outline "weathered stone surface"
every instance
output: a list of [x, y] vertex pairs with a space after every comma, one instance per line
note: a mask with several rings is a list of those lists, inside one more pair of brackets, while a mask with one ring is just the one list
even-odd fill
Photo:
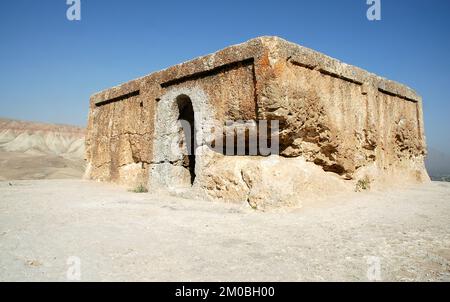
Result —
[[[412, 89], [349, 65], [309, 49], [275, 37], [261, 37], [163, 70], [96, 94], [91, 97], [88, 130], [86, 141], [88, 165], [86, 174], [88, 178], [119, 183], [131, 187], [144, 183], [150, 191], [164, 190], [183, 195], [187, 194], [232, 202], [247, 202], [253, 207], [261, 209], [285, 205], [296, 206], [304, 200], [354, 189], [362, 179], [371, 181], [371, 188], [382, 188], [388, 185], [428, 181], [428, 177], [423, 163], [426, 152], [422, 113], [422, 100]], [[207, 147], [218, 143], [217, 134], [206, 131], [213, 125], [217, 131], [225, 121], [252, 121], [255, 125], [261, 120], [278, 120], [280, 128], [280, 154], [276, 156], [226, 156]], [[190, 159], [183, 151], [187, 145], [181, 131], [179, 97], [190, 99], [194, 113], [196, 154]], [[195, 160], [195, 178], [187, 166]]]

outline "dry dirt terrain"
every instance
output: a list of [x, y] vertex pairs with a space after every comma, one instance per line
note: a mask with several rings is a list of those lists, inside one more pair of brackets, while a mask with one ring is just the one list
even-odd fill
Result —
[[63, 125], [58, 125], [20, 121], [0, 118], [0, 180], [37, 179], [50, 179], [79, 178], [83, 175], [85, 167], [84, 156], [84, 137], [85, 133], [84, 129], [78, 127]]
[[261, 212], [253, 210], [247, 206], [183, 199], [159, 195], [133, 193], [112, 185], [79, 180], [0, 181], [0, 281], [67, 281], [67, 270], [73, 269], [73, 262], [66, 262], [73, 256], [80, 260], [80, 277], [82, 281], [297, 281], [367, 281], [375, 266], [381, 273], [375, 277], [385, 281], [450, 281], [450, 183], [437, 182], [390, 192], [363, 192], [345, 196], [337, 196], [322, 202], [304, 204], [302, 208], [279, 211]]

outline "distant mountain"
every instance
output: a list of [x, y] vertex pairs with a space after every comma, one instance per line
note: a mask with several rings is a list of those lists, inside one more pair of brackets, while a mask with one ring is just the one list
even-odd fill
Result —
[[45, 179], [78, 178], [82, 177], [85, 168], [84, 153], [85, 149], [84, 144], [85, 131], [83, 128], [65, 125], [59, 125], [19, 121], [15, 120], [0, 118], [0, 180]]
[[441, 180], [450, 181], [450, 154], [431, 148], [429, 148], [428, 152], [428, 156], [426, 160], [426, 165], [428, 172], [430, 176], [433, 180]]
[[29, 122], [0, 118], [0, 151], [25, 153], [31, 155], [56, 155], [68, 158], [80, 159], [84, 159], [84, 143], [85, 131], [83, 128], [72, 126]]

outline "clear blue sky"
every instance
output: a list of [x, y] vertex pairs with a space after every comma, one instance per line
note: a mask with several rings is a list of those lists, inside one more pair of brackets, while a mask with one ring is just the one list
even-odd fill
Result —
[[425, 124], [429, 145], [448, 152], [450, 146], [450, 0], [382, 0], [382, 21], [370, 22], [366, 19], [367, 0], [323, 0], [263, 1], [227, 0], [215, 1], [81, 0], [82, 21], [71, 22], [66, 19], [66, 0], [0, 0], [0, 116], [29, 120], [86, 125], [89, 97], [92, 93], [189, 59], [262, 35], [276, 35], [319, 51], [341, 60], [406, 84], [417, 90], [424, 98]]

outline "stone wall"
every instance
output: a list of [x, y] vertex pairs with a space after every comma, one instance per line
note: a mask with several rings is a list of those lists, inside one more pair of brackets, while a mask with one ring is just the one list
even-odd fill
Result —
[[[285, 157], [301, 157], [322, 167], [324, 171], [333, 172], [349, 180], [366, 176], [380, 179], [383, 174], [396, 173], [404, 174], [401, 178], [418, 178], [419, 181], [428, 178], [423, 164], [426, 148], [423, 133], [421, 99], [410, 99], [384, 91], [380, 91], [374, 82], [360, 83], [303, 66], [293, 62], [279, 61], [275, 68], [279, 71], [275, 78], [267, 84], [261, 98], [261, 106], [264, 118], [280, 120], [283, 125], [280, 138], [281, 144], [281, 155]], [[386, 181], [391, 181], [391, 176]]]

